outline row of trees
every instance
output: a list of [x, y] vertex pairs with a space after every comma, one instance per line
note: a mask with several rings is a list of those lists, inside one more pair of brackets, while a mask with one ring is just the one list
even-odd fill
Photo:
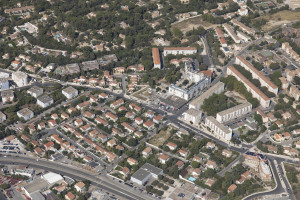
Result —
[[233, 76], [229, 75], [228, 77], [224, 78], [221, 79], [221, 81], [225, 83], [227, 90], [234, 91], [238, 92], [239, 93], [244, 96], [247, 100], [249, 102], [252, 104], [253, 108], [257, 108], [255, 107], [259, 106], [259, 101], [255, 98], [251, 96], [253, 95], [249, 92], [247, 90], [245, 86]]

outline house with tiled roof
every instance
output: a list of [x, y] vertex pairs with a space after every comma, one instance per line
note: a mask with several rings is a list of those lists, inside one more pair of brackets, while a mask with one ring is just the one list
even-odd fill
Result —
[[124, 122], [121, 124], [128, 132], [133, 133], [135, 130], [135, 128], [134, 128], [129, 124], [126, 122]]
[[65, 199], [68, 200], [73, 200], [77, 197], [71, 192], [67, 192], [69, 193], [65, 194]]
[[91, 125], [90, 124], [86, 124], [86, 125], [80, 127], [80, 130], [83, 132], [89, 131], [91, 129]]
[[106, 112], [105, 117], [106, 115], [106, 118], [114, 122], [116, 122], [118, 119], [118, 117], [110, 112]]
[[175, 165], [177, 165], [179, 171], [180, 170], [184, 167], [184, 162], [180, 160], [178, 161], [177, 161]]
[[52, 141], [47, 142], [49, 143], [44, 144], [45, 150], [50, 150], [53, 146], [54, 148], [54, 142]]
[[125, 134], [121, 132], [117, 129], [116, 128], [112, 128], [112, 133], [113, 135], [117, 135], [121, 137], [125, 137]]
[[159, 158], [160, 163], [165, 164], [167, 164], [165, 163], [169, 160], [169, 156], [165, 154], [162, 153], [159, 157], [158, 160]]
[[99, 98], [103, 99], [107, 99], [108, 97], [109, 96], [105, 93], [103, 92], [99, 94]]
[[39, 147], [38, 147], [34, 149], [34, 151], [37, 155], [41, 155], [43, 152], [43, 150]]
[[59, 117], [57, 113], [55, 113], [51, 115], [51, 117], [53, 120], [57, 120]]
[[172, 151], [176, 149], [177, 147], [177, 145], [176, 144], [172, 142], [168, 142], [166, 146]]
[[112, 139], [108, 141], [107, 144], [108, 147], [114, 147], [116, 144], [116, 140], [114, 139]]
[[98, 116], [95, 120], [96, 123], [98, 124], [102, 124], [104, 126], [108, 126], [109, 125], [107, 121], [99, 117]]
[[62, 113], [61, 116], [62, 119], [65, 120], [69, 118], [69, 115], [65, 113]]
[[197, 178], [201, 173], [201, 169], [199, 168], [195, 168], [194, 170], [193, 168], [192, 175], [193, 177]]
[[120, 172], [123, 176], [127, 176], [130, 172], [129, 168], [127, 167], [123, 167], [121, 171]]
[[80, 181], [81, 182], [76, 183], [74, 186], [74, 187], [76, 190], [77, 191], [81, 193], [85, 190], [85, 184], [84, 183]]
[[142, 152], [143, 157], [146, 158], [150, 155], [151, 155], [152, 151], [153, 150], [149, 147], [146, 147]]
[[83, 116], [88, 118], [92, 118], [91, 119], [95, 117], [95, 114], [88, 111], [84, 112], [84, 115]]
[[237, 187], [235, 184], [234, 184], [230, 185], [230, 186], [227, 190], [228, 193], [231, 193], [235, 191]]
[[126, 118], [132, 119], [136, 116], [131, 112], [127, 112], [125, 115]]
[[57, 125], [56, 121], [54, 120], [48, 120], [48, 122], [47, 123], [49, 127], [53, 127]]
[[218, 180], [215, 178], [209, 178], [205, 181], [205, 185], [206, 185], [210, 187], [214, 186], [212, 185]]
[[38, 125], [38, 130], [41, 130], [45, 128], [46, 127], [44, 122], [40, 122]]
[[114, 147], [120, 151], [124, 151], [124, 147], [120, 145], [117, 145]]
[[128, 164], [131, 165], [137, 165], [138, 163], [138, 161], [134, 159], [129, 157], [127, 160]]
[[115, 153], [111, 152], [107, 152], [109, 153], [106, 153], [107, 160], [110, 162], [112, 162], [118, 157]]
[[206, 167], [212, 169], [216, 169], [217, 167], [217, 165], [215, 161], [209, 160], [208, 160], [206, 164]]
[[143, 127], [148, 128], [146, 129], [150, 130], [154, 128], [154, 122], [150, 120], [147, 121], [143, 123]]
[[181, 148], [178, 152], [180, 156], [185, 157], [187, 157], [188, 153], [188, 151], [182, 149]]
[[141, 125], [143, 123], [143, 119], [139, 117], [136, 117], [135, 119], [135, 123], [139, 125]]
[[134, 137], [137, 138], [141, 138], [143, 135], [143, 133], [139, 131], [135, 131], [134, 133]]
[[150, 110], [148, 110], [148, 111], [144, 113], [145, 117], [150, 118], [152, 119], [154, 116], [154, 112]]
[[79, 118], [75, 120], [74, 123], [75, 126], [78, 127], [83, 125], [83, 120]]
[[163, 118], [163, 116], [159, 114], [158, 116], [157, 114], [157, 116], [153, 118], [153, 122], [157, 124], [159, 124]]
[[116, 109], [122, 105], [123, 103], [124, 105], [124, 100], [123, 99], [119, 99], [117, 100], [109, 105], [111, 106], [110, 107], [114, 109]]

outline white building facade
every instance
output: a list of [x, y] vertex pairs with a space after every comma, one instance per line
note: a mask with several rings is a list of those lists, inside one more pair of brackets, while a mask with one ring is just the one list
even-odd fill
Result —
[[201, 121], [202, 113], [200, 110], [197, 110], [192, 108], [188, 110], [184, 113], [184, 120], [188, 122], [192, 122], [193, 124], [197, 124]]
[[216, 114], [216, 120], [221, 123], [223, 123], [229, 121], [238, 117], [240, 117], [251, 112], [252, 110], [252, 104], [248, 102], [241, 104], [228, 109], [220, 112]]
[[164, 50], [164, 56], [171, 55], [189, 55], [197, 53], [197, 48], [193, 47], [165, 47]]
[[22, 87], [28, 85], [28, 75], [22, 72], [18, 71], [17, 72], [13, 72], [12, 75], [12, 80], [15, 82], [18, 87]]
[[207, 116], [205, 120], [205, 124], [213, 133], [219, 137], [220, 137], [228, 141], [230, 141], [232, 137], [232, 130], [229, 128], [218, 122], [214, 117], [210, 116]]
[[70, 99], [77, 96], [78, 94], [78, 90], [70, 86], [71, 87], [65, 88], [66, 89], [62, 90], [62, 94], [67, 98]]

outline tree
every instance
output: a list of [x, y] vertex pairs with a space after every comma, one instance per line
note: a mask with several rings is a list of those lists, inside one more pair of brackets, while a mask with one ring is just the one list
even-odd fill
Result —
[[271, 68], [269, 69], [275, 70], [280, 69], [280, 65], [277, 63], [271, 63], [269, 67]]
[[137, 140], [135, 138], [131, 138], [130, 140], [129, 138], [128, 145], [131, 146], [136, 146], [137, 144]]
[[262, 119], [261, 115], [260, 115], [256, 113], [254, 115], [254, 120], [259, 124], [257, 125], [262, 125], [263, 122]]
[[198, 168], [199, 167], [199, 163], [195, 161], [192, 161], [191, 166], [194, 168]]
[[182, 31], [177, 28], [173, 28], [173, 30], [172, 31], [174, 36], [181, 39], [183, 35], [183, 33], [181, 32]]

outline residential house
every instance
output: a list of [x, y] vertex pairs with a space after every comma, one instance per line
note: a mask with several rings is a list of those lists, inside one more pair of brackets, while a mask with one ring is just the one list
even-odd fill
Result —
[[127, 160], [128, 164], [132, 166], [133, 165], [137, 165], [138, 163], [138, 161], [134, 159], [129, 157]]
[[158, 160], [159, 158], [160, 163], [165, 164], [167, 164], [165, 163], [169, 160], [169, 156], [165, 154], [162, 153], [159, 157]]
[[230, 186], [227, 190], [228, 193], [231, 193], [235, 191], [237, 187], [235, 184], [234, 184], [230, 185]]
[[201, 173], [201, 169], [199, 168], [195, 168], [194, 170], [193, 168], [192, 175], [192, 176], [196, 178], [199, 177], [200, 173]]
[[217, 165], [215, 161], [209, 160], [208, 160], [206, 164], [206, 167], [212, 169], [216, 169], [217, 167]]
[[[143, 157], [145, 158], [150, 157], [148, 156], [152, 153], [152, 149], [150, 147], [146, 147], [142, 152]], [[299, 139], [299, 141], [300, 141], [300, 140]]]
[[80, 181], [81, 182], [76, 183], [74, 186], [74, 187], [76, 190], [77, 191], [81, 193], [85, 190], [85, 184], [84, 183]]
[[225, 149], [222, 151], [222, 155], [228, 158], [232, 156], [232, 151]]
[[175, 143], [169, 142], [168, 141], [167, 146], [171, 151], [172, 151], [176, 149], [177, 147], [177, 145]]
[[177, 165], [179, 171], [180, 170], [184, 167], [184, 162], [180, 160], [176, 162], [178, 163], [174, 164]]
[[154, 122], [150, 120], [146, 121], [144, 124], [143, 122], [143, 127], [148, 128], [146, 129], [150, 130], [154, 128]]

